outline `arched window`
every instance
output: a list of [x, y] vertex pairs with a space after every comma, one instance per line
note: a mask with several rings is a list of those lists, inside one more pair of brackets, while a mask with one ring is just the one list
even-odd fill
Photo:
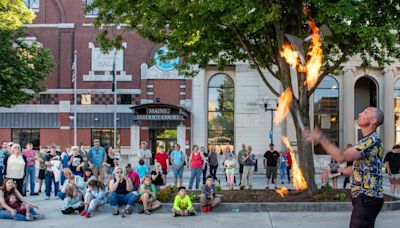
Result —
[[394, 86], [394, 109], [395, 127], [395, 144], [399, 144], [400, 142], [400, 79], [397, 79]]
[[219, 73], [211, 77], [208, 84], [208, 144], [209, 150], [212, 145], [217, 146], [217, 151], [223, 150], [228, 144], [233, 150], [234, 140], [234, 84], [232, 79], [228, 75]]
[[[323, 133], [329, 138], [331, 142], [339, 146], [339, 90], [337, 80], [330, 76], [326, 76], [322, 81], [317, 88], [314, 93], [314, 125], [319, 126]], [[314, 146], [314, 154], [326, 154], [319, 145]]]

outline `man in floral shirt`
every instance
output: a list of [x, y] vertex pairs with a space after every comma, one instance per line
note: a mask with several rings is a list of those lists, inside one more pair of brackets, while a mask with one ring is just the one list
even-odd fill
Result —
[[340, 163], [347, 161], [354, 161], [353, 167], [339, 168], [338, 171], [343, 175], [352, 176], [352, 183], [351, 188], [353, 208], [350, 224], [350, 228], [361, 227], [374, 227], [376, 218], [383, 205], [382, 173], [383, 159], [384, 155], [382, 141], [375, 130], [383, 123], [384, 115], [382, 111], [374, 107], [369, 107], [360, 113], [357, 122], [362, 131], [363, 137], [354, 147], [350, 147], [343, 151], [330, 142], [322, 133], [319, 129], [305, 131], [305, 138], [309, 141], [319, 142], [325, 151], [334, 159]]

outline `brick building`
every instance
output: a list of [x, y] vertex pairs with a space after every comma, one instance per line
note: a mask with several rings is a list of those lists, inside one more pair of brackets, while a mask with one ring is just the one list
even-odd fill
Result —
[[[10, 109], [2, 108], [0, 112], [0, 140], [19, 142], [23, 145], [28, 141], [33, 142], [35, 147], [55, 143], [63, 149], [68, 144], [73, 145], [74, 140], [73, 129], [73, 111], [77, 108], [77, 142], [83, 142], [90, 145], [93, 138], [100, 138], [102, 145], [113, 145], [113, 122], [114, 102], [112, 89], [112, 68], [115, 54], [115, 65], [117, 85], [117, 145], [120, 146], [123, 154], [131, 154], [139, 148], [139, 142], [143, 140], [150, 142], [153, 152], [157, 145], [163, 144], [169, 148], [171, 144], [177, 142], [183, 146], [190, 145], [190, 130], [191, 80], [180, 76], [171, 64], [161, 62], [157, 59], [153, 61], [156, 52], [163, 46], [143, 39], [133, 32], [125, 32], [120, 27], [110, 30], [115, 34], [122, 34], [124, 38], [124, 44], [125, 49], [107, 54], [101, 53], [95, 37], [100, 32], [92, 24], [96, 11], [85, 14], [84, 9], [92, 1], [74, 0], [56, 0], [52, 1], [26, 0], [26, 5], [34, 11], [37, 17], [32, 24], [26, 25], [27, 39], [34, 40], [44, 47], [52, 50], [54, 67], [52, 71], [45, 82], [47, 90], [25, 104], [17, 105]], [[71, 68], [74, 57], [74, 50], [77, 50], [77, 107], [74, 106], [73, 84]], [[153, 62], [159, 63], [155, 66]]]

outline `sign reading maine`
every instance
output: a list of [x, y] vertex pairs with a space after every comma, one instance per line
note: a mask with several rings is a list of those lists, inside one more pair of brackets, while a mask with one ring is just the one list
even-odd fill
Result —
[[171, 113], [171, 109], [169, 108], [147, 108], [146, 111], [147, 114], [165, 114], [169, 115]]
[[158, 114], [154, 115], [147, 114], [143, 115], [133, 115], [133, 120], [141, 120], [158, 121], [181, 121], [183, 120], [183, 116], [181, 115], [160, 115]]

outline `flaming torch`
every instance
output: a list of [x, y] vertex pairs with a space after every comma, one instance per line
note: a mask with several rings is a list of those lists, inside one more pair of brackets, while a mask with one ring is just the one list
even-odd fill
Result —
[[287, 137], [283, 136], [282, 135], [282, 140], [285, 145], [290, 151], [290, 155], [292, 159], [292, 169], [293, 182], [294, 188], [298, 191], [307, 189], [307, 183], [305, 180], [301, 170], [299, 166], [299, 164], [293, 151], [292, 147], [291, 147]]

